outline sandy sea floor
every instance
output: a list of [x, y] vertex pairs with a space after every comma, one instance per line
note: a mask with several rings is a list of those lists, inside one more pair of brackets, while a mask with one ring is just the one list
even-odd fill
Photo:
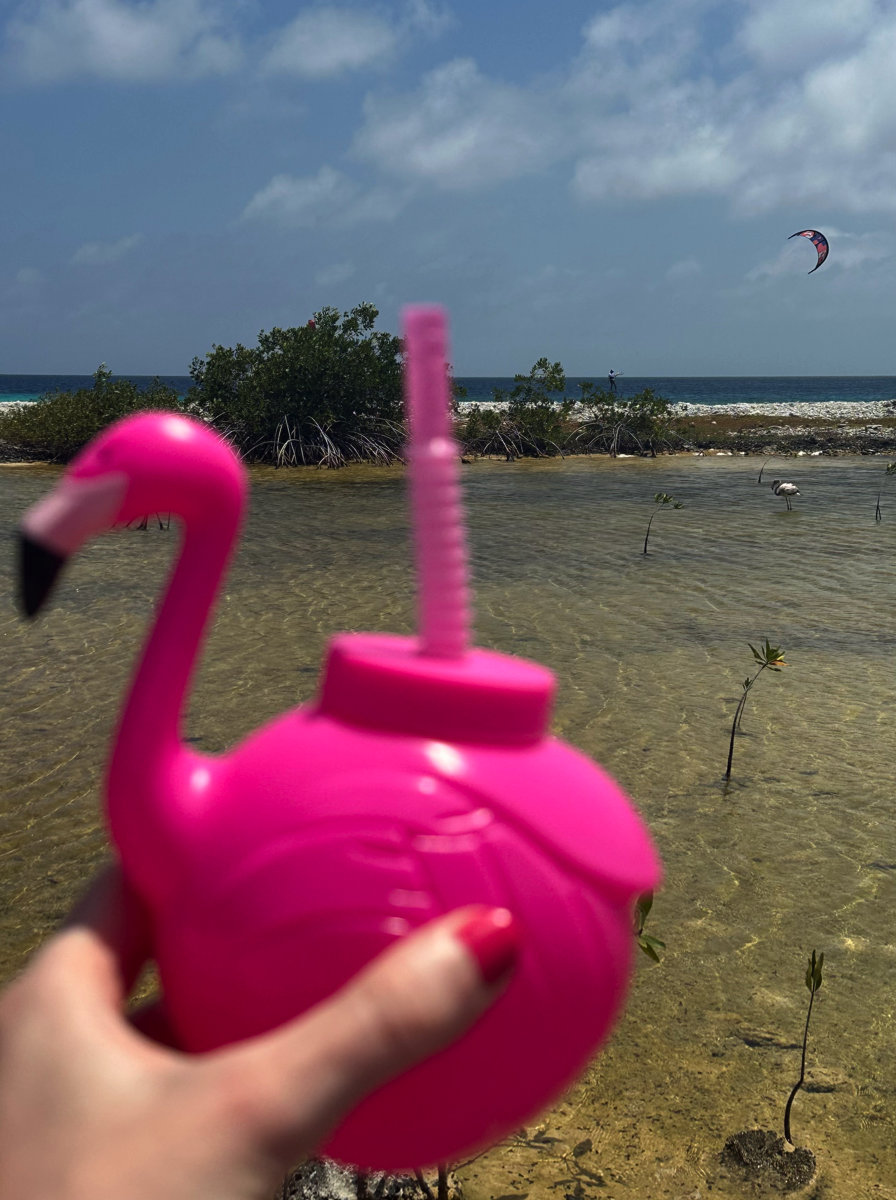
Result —
[[[582, 1197], [693, 1200], [751, 1194], [718, 1161], [726, 1136], [749, 1126], [780, 1128], [784, 1102], [796, 1077], [807, 998], [802, 976], [812, 948], [826, 952], [825, 982], [813, 1013], [806, 1088], [793, 1105], [794, 1138], [816, 1152], [820, 1172], [807, 1194], [823, 1200], [896, 1200], [896, 822], [892, 767], [896, 733], [896, 499], [879, 458], [787, 459], [785, 470], [801, 488], [792, 513], [758, 479], [754, 458], [680, 457], [481, 463], [465, 467], [479, 643], [546, 663], [560, 680], [553, 730], [603, 763], [633, 797], [661, 850], [667, 875], [647, 929], [667, 944], [659, 965], [639, 954], [625, 1015], [609, 1045], [570, 1093], [499, 1147], [455, 1168], [468, 1200]], [[13, 610], [14, 562], [0, 562], [0, 625], [5, 673], [0, 730], [0, 976], [9, 977], [64, 913], [85, 879], [107, 855], [97, 788], [119, 699], [177, 538], [152, 526], [99, 539], [73, 562], [52, 606], [39, 623], [25, 626]], [[363, 467], [333, 473], [254, 471], [250, 519], [226, 585], [190, 706], [188, 735], [205, 752], [221, 752], [253, 727], [313, 695], [325, 640], [338, 629], [410, 630], [414, 620], [403, 469]], [[788, 669], [761, 677], [749, 699], [728, 788], [722, 780], [732, 714], [752, 661], [748, 645], [767, 638], [785, 648]], [[53, 467], [0, 467], [7, 546], [19, 514], [59, 476]], [[647, 557], [641, 545], [658, 490], [676, 496], [685, 508], [656, 515]]]

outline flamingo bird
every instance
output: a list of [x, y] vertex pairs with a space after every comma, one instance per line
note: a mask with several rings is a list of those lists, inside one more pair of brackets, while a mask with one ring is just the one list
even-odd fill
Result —
[[316, 700], [275, 719], [223, 755], [198, 754], [182, 737], [184, 714], [201, 643], [245, 510], [248, 477], [231, 447], [208, 427], [175, 413], [137, 413], [108, 428], [77, 456], [56, 487], [22, 519], [23, 608], [33, 616], [44, 603], [63, 564], [89, 537], [150, 512], [171, 510], [184, 529], [174, 567], [124, 705], [105, 778], [105, 816], [125, 873], [147, 908], [166, 1008], [181, 1047], [200, 1053], [274, 1028], [325, 999], [396, 939], [444, 912], [469, 904], [509, 907], [526, 936], [517, 968], [497, 1002], [458, 1042], [365, 1098], [322, 1147], [337, 1160], [389, 1171], [458, 1158], [518, 1128], [565, 1090], [607, 1036], [623, 1001], [631, 965], [633, 901], [659, 882], [659, 863], [643, 824], [620, 789], [598, 766], [548, 733], [554, 678], [543, 666], [468, 646], [465, 545], [459, 505], [458, 453], [451, 432], [442, 310], [421, 307], [406, 314], [406, 389], [410, 413], [409, 477], [417, 538], [419, 635], [343, 634], [331, 640]]
[[776, 496], [784, 496], [788, 511], [792, 511], [791, 497], [801, 495], [794, 483], [790, 482], [783, 482], [779, 480], [773, 480], [770, 486]]

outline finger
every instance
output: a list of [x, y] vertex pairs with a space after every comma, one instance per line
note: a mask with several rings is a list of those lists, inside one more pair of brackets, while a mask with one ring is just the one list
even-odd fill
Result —
[[74, 907], [59, 931], [43, 946], [39, 957], [73, 980], [80, 994], [86, 995], [92, 990], [105, 1001], [120, 1005], [124, 1002], [143, 966], [151, 955], [149, 925], [143, 905], [117, 865], [112, 864], [101, 872]]
[[308, 1154], [355, 1104], [372, 1090], [453, 1041], [475, 1022], [503, 990], [519, 952], [519, 930], [508, 910], [477, 907], [457, 911], [402, 940], [367, 967], [339, 993], [290, 1025], [240, 1050], [250, 1061], [247, 1072], [262, 1084], [257, 1107], [258, 1133], [277, 1153]]

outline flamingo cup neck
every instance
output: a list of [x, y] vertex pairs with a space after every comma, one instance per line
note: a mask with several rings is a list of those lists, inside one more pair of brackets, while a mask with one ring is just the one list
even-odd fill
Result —
[[325, 715], [381, 732], [446, 741], [511, 746], [530, 745], [542, 739], [547, 731], [555, 687], [553, 674], [536, 663], [476, 648], [453, 660], [422, 655], [418, 639], [374, 634], [342, 634], [331, 640], [321, 683], [318, 711]]

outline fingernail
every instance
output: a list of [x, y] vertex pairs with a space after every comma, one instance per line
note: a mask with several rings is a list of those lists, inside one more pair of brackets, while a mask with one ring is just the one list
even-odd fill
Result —
[[476, 961], [485, 984], [494, 984], [509, 972], [516, 962], [520, 948], [519, 929], [511, 912], [504, 908], [481, 908], [454, 932], [454, 936], [463, 943]]

